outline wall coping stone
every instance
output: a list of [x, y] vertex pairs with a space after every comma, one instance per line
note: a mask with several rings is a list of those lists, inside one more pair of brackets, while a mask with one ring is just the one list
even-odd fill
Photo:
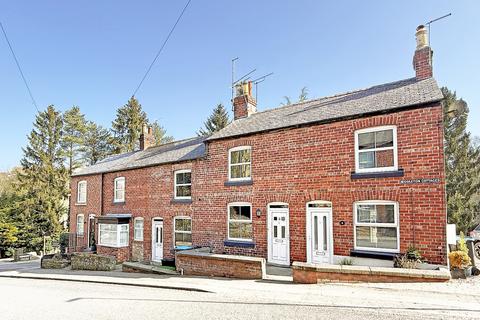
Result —
[[368, 274], [372, 276], [389, 276], [411, 278], [443, 279], [448, 280], [451, 278], [450, 273], [446, 268], [441, 268], [437, 270], [408, 269], [400, 268], [375, 267], [361, 266], [334, 265], [322, 264], [319, 265], [297, 261], [292, 263], [292, 268], [297, 270], [312, 271], [322, 273], [362, 274]]

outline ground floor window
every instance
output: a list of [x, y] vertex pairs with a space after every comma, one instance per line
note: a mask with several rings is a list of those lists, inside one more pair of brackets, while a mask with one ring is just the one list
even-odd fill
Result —
[[190, 217], [174, 217], [174, 243], [175, 247], [184, 246], [192, 246], [192, 222]]
[[355, 225], [354, 229], [355, 237], [355, 249], [363, 250], [399, 252], [399, 234], [398, 211], [398, 205], [396, 202], [384, 201], [361, 201], [354, 204], [354, 219]]
[[99, 223], [99, 245], [103, 246], [114, 247], [124, 247], [128, 246], [129, 234], [129, 224], [105, 224]]
[[143, 241], [143, 235], [144, 223], [144, 219], [142, 218], [135, 218], [134, 221], [134, 240], [137, 241]]
[[228, 238], [232, 240], [244, 240], [249, 241], [253, 240], [252, 215], [251, 204], [247, 203], [232, 203], [228, 205]]
[[83, 236], [84, 234], [84, 216], [83, 214], [79, 214], [78, 216], [77, 214], [76, 228], [77, 226], [77, 235], [79, 236]]

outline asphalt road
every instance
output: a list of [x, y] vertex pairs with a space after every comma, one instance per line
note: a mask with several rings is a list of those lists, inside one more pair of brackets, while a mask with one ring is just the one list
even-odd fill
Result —
[[[420, 300], [418, 306], [409, 304], [404, 306], [400, 303], [392, 303], [383, 307], [374, 302], [370, 304], [367, 296], [361, 297], [363, 304], [352, 307], [353, 301], [342, 298], [343, 294], [327, 298], [320, 293], [317, 300], [311, 292], [303, 298], [302, 294], [291, 296], [282, 294], [282, 290], [272, 291], [269, 296], [252, 291], [235, 291], [231, 293], [206, 293], [175, 290], [133, 287], [118, 285], [95, 284], [42, 280], [0, 278], [0, 320], [16, 319], [80, 319], [84, 320], [103, 319], [222, 319], [380, 319], [384, 320], [403, 319], [480, 319], [480, 309], [459, 311], [454, 305], [450, 308], [444, 303], [436, 307], [423, 307]], [[323, 287], [318, 286], [319, 294]]]

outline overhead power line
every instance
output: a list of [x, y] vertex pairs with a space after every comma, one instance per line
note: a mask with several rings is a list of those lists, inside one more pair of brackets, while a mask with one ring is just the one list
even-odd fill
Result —
[[17, 67], [21, 76], [26, 87], [33, 104], [38, 112], [40, 112], [27, 81], [25, 77], [19, 62], [18, 60], [11, 44], [2, 23], [0, 21], [0, 26], [1, 28], [7, 43], [9, 47], [16, 64]]
[[188, 0], [188, 1], [181, 12], [172, 28], [171, 29], [159, 50], [158, 51], [155, 57], [149, 66], [140, 82], [134, 92], [132, 96], [135, 96], [138, 91], [149, 73], [159, 56], [165, 47], [168, 41], [173, 33], [175, 29], [182, 17], [189, 5], [191, 1], [192, 0]]

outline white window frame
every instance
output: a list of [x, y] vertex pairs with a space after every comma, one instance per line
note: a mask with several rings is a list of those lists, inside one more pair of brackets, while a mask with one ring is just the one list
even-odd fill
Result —
[[[98, 226], [98, 244], [99, 246], [110, 247], [119, 248], [124, 247], [128, 247], [129, 245], [129, 224], [111, 224], [99, 223]], [[102, 243], [102, 236], [101, 238], [102, 230], [102, 226], [104, 225], [112, 225], [116, 226], [116, 243], [114, 244]], [[122, 228], [120, 227], [125, 226], [126, 226], [127, 237], [126, 238], [126, 243], [120, 243]]]
[[[175, 218], [174, 216], [173, 233], [173, 243], [174, 247], [176, 247], [175, 242], [176, 244], [176, 233], [192, 234], [193, 224], [192, 218], [189, 216], [176, 216]], [[176, 220], [183, 220], [186, 219], [190, 220], [191, 227], [191, 231], [176, 230]], [[192, 239], [192, 246], [193, 244], [193, 237]]]
[[[117, 203], [125, 202], [126, 184], [125, 177], [118, 177], [114, 179], [114, 202]], [[122, 190], [118, 188], [117, 187], [117, 183], [123, 180], [123, 197], [121, 198], [117, 198], [117, 191]]]
[[[85, 234], [85, 229], [84, 231], [85, 223], [85, 219], [84, 214], [78, 214], [76, 218], [76, 235], [79, 236], [84, 236]], [[79, 223], [79, 218], [81, 218], [82, 223]], [[81, 226], [82, 233], [80, 230], [79, 226]]]
[[[385, 126], [371, 127], [355, 131], [355, 173], [381, 172], [390, 171], [394, 171], [398, 170], [398, 158], [397, 135], [397, 127], [393, 125]], [[393, 147], [387, 147], [377, 148], [359, 151], [359, 134], [366, 133], [371, 133], [380, 131], [384, 130], [392, 130], [393, 140]], [[361, 152], [376, 151], [393, 150], [393, 157], [394, 165], [389, 167], [369, 168], [360, 168], [359, 155]]]
[[[77, 183], [77, 204], [85, 204], [87, 201], [87, 181], [83, 180]], [[81, 196], [81, 185], [84, 185], [84, 198], [82, 201]]]
[[[353, 228], [354, 240], [354, 249], [359, 250], [371, 251], [382, 252], [387, 252], [398, 253], [400, 250], [400, 239], [399, 216], [399, 206], [398, 202], [393, 201], [381, 200], [366, 200], [364, 201], [360, 201], [354, 202], [353, 207], [353, 212], [354, 216], [353, 218], [354, 224]], [[397, 248], [393, 249], [374, 248], [368, 247], [363, 247], [357, 246], [356, 237], [356, 226], [373, 227], [387, 227], [391, 228], [395, 227], [397, 236]], [[359, 205], [394, 205], [394, 223], [372, 223], [358, 222], [357, 207]]]
[[[144, 218], [142, 217], [138, 217], [134, 219], [134, 241], [143, 241], [144, 239]], [[137, 225], [137, 222], [141, 222], [141, 227], [140, 229]]]
[[193, 197], [189, 196], [177, 196], [177, 186], [190, 186], [190, 194], [192, 194], [192, 179], [191, 182], [188, 184], [177, 184], [177, 180], [176, 178], [177, 174], [186, 173], [190, 173], [191, 175], [191, 169], [186, 169], [182, 170], [178, 170], [174, 172], [174, 198], [177, 199], [190, 199]]
[[[234, 203], [229, 203], [227, 206], [227, 234], [228, 240], [237, 241], [249, 242], [253, 242], [253, 216], [252, 207], [251, 203], [245, 202], [232, 202]], [[248, 239], [249, 238], [236, 238], [230, 237], [230, 231], [229, 227], [230, 223], [231, 222], [250, 223], [252, 226], [252, 238]], [[246, 206], [250, 207], [250, 220], [242, 220], [230, 219], [230, 208], [236, 206]]]
[[[238, 146], [240, 147], [235, 147], [228, 150], [228, 180], [231, 181], [247, 181], [252, 179], [252, 147], [250, 146]], [[231, 175], [231, 167], [234, 166], [246, 165], [247, 164], [251, 165], [250, 166], [250, 176], [248, 177], [232, 178]], [[232, 152], [238, 151], [242, 151], [243, 150], [249, 150], [250, 152], [250, 160], [249, 162], [245, 162], [233, 164], [231, 162], [231, 156]]]

